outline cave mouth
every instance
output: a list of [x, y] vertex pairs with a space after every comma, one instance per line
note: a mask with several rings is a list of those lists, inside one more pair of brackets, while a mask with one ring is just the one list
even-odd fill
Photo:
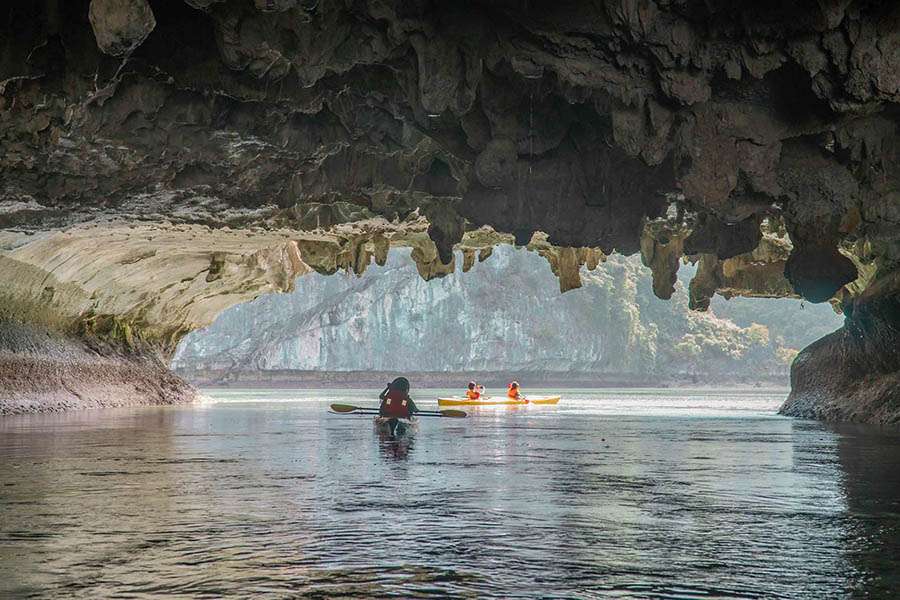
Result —
[[[582, 272], [611, 255], [641, 254], [657, 298], [674, 298], [684, 256], [697, 267], [686, 292], [690, 309], [707, 310], [721, 297], [797, 298], [834, 305], [848, 317], [846, 327], [799, 353], [793, 364], [792, 414], [832, 419], [895, 421], [895, 338], [897, 149], [896, 57], [884, 52], [897, 17], [892, 10], [866, 2], [817, 6], [652, 3], [637, 13], [623, 4], [539, 6], [487, 1], [467, 5], [298, 2], [294, 0], [80, 0], [76, 2], [12, 0], [0, 18], [0, 169], [0, 269], [9, 285], [0, 296], [12, 338], [33, 341], [10, 343], [7, 383], [23, 406], [78, 404], [85, 395], [115, 396], [114, 386], [78, 391], [58, 378], [39, 384], [61, 355], [87, 373], [98, 357], [115, 365], [115, 381], [134, 380], [155, 399], [191, 397], [190, 389], [164, 369], [180, 339], [227, 308], [269, 292], [290, 291], [299, 275], [353, 271], [386, 261], [391, 247], [410, 247], [417, 272], [425, 281], [447, 276], [460, 261], [465, 271], [499, 244], [527, 245], [547, 261], [562, 293], [585, 286]], [[33, 375], [23, 379], [15, 374], [33, 361]]]
[[[495, 247], [490, 258], [466, 269], [463, 252], [456, 252], [454, 270], [427, 282], [420, 275], [409, 248], [392, 250], [383, 265], [373, 265], [360, 275], [309, 275], [299, 278], [292, 293], [264, 296], [224, 311], [211, 325], [182, 338], [170, 364], [175, 372], [200, 388], [377, 386], [401, 373], [420, 387], [460, 387], [472, 378], [500, 390], [512, 379], [546, 388], [553, 386], [571, 387], [733, 385], [761, 388], [788, 388], [791, 362], [801, 349], [839, 328], [843, 319], [828, 305], [815, 305], [792, 299], [715, 297], [705, 313], [690, 310], [690, 287], [699, 270], [696, 264], [681, 264], [671, 299], [662, 301], [654, 295], [652, 271], [636, 256], [613, 255], [594, 267], [580, 266], [581, 287], [559, 295], [550, 263], [534, 251], [510, 246]], [[517, 293], [510, 298], [502, 282], [514, 280]]]

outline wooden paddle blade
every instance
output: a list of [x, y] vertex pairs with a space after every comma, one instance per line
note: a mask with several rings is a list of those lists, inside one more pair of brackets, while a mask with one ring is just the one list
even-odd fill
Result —
[[332, 411], [339, 413], [347, 413], [352, 412], [361, 408], [352, 405], [340, 404], [331, 404], [330, 407]]
[[440, 411], [442, 417], [463, 418], [467, 417], [467, 413], [461, 410], [445, 409]]

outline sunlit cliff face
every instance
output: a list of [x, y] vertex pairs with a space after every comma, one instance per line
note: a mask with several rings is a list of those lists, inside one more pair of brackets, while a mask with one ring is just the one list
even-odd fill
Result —
[[[463, 250], [469, 264], [497, 243], [528, 244], [549, 259], [563, 290], [577, 287], [579, 267], [596, 265], [605, 254], [639, 252], [654, 272], [654, 291], [668, 298], [682, 256], [700, 262], [690, 301], [703, 310], [713, 294], [805, 297], [844, 305], [853, 333], [826, 339], [797, 360], [794, 412], [819, 415], [816, 406], [872, 378], [888, 382], [900, 366], [895, 266], [900, 255], [897, 112], [900, 84], [900, 8], [888, 3], [829, 0], [760, 3], [692, 1], [449, 2], [288, 0], [13, 0], [3, 7], [0, 28], [0, 227], [3, 317], [84, 340], [95, 338], [166, 356], [183, 333], [204, 324], [223, 308], [265, 292], [288, 289], [304, 271], [361, 270], [391, 245], [409, 245], [424, 277], [446, 274], [454, 246]], [[817, 386], [812, 352], [839, 358], [827, 391]], [[899, 405], [885, 382], [878, 406]], [[8, 354], [21, 358], [22, 346], [6, 345]]]

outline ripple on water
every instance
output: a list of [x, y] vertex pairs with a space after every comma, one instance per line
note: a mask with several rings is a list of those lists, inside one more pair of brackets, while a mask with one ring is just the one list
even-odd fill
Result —
[[[323, 401], [210, 403], [197, 407], [95, 411], [90, 415], [0, 422], [0, 596], [116, 597], [503, 598], [779, 598], [886, 597], [895, 582], [886, 573], [898, 571], [900, 508], [897, 480], [897, 444], [894, 438], [834, 432], [817, 424], [772, 417], [780, 396], [651, 392], [580, 391], [558, 408], [479, 412], [463, 422], [423, 419], [418, 433], [397, 441], [379, 437], [369, 421], [326, 414]], [[363, 403], [362, 395], [325, 399]], [[253, 396], [229, 391], [229, 399], [251, 400]]]

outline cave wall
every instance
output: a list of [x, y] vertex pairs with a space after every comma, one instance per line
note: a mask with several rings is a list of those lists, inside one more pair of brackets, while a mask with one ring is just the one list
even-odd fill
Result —
[[160, 358], [155, 347], [134, 339], [127, 343], [86, 332], [74, 335], [19, 319], [0, 318], [0, 416], [76, 409], [117, 407], [137, 405], [166, 405], [193, 402], [199, 397], [195, 389], [169, 370], [167, 363]]
[[[90, 333], [113, 339], [124, 325], [165, 357], [176, 338], [228, 305], [267, 291], [285, 290], [302, 270], [357, 269], [384, 249], [386, 233], [416, 223], [419, 271], [427, 278], [448, 273], [454, 249], [481, 230], [521, 245], [538, 242], [565, 290], [578, 286], [578, 268], [612, 252], [643, 254], [659, 297], [668, 297], [681, 257], [700, 262], [699, 274], [691, 286], [692, 306], [703, 311], [712, 295], [793, 296], [850, 307], [866, 288], [891, 275], [900, 259], [897, 111], [900, 89], [900, 6], [890, 2], [839, 0], [773, 2], [621, 0], [559, 2], [348, 0], [10, 0], [0, 11], [0, 245], [8, 272], [6, 317], [83, 337], [90, 322], [119, 323]], [[126, 233], [133, 228], [178, 229], [179, 241]], [[122, 257], [106, 254], [106, 231], [126, 234]], [[236, 277], [225, 284], [201, 274], [228, 266]], [[250, 237], [246, 251], [228, 245], [243, 232]], [[266, 266], [293, 252], [288, 268]], [[889, 298], [897, 289], [877, 285], [878, 293]], [[490, 245], [486, 239], [466, 259]]]
[[845, 323], [843, 327], [815, 342], [801, 352], [792, 364], [791, 377], [792, 391], [780, 412], [786, 415], [835, 421], [864, 421], [882, 424], [900, 424], [900, 373], [897, 368], [900, 362], [900, 277], [896, 274], [880, 280], [845, 307]]

